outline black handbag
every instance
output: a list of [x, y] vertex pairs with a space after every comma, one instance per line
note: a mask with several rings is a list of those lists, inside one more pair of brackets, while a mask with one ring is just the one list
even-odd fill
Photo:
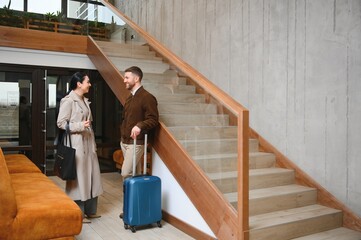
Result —
[[[54, 174], [63, 180], [72, 180], [76, 179], [76, 169], [75, 154], [76, 150], [72, 147], [70, 135], [69, 123], [67, 123], [65, 132], [63, 134], [60, 141], [57, 146], [57, 150], [54, 167]], [[71, 146], [66, 146], [67, 144], [67, 140], [69, 140], [69, 145]]]

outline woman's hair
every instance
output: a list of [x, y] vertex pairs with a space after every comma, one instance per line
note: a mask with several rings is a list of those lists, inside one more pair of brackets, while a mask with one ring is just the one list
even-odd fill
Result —
[[77, 88], [77, 82], [78, 82], [82, 83], [87, 75], [83, 72], [77, 72], [73, 74], [70, 79], [70, 84], [69, 89], [70, 87], [69, 91], [74, 90]]

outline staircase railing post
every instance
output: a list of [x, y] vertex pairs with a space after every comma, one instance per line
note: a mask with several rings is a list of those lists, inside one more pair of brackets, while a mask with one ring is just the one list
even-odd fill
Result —
[[249, 112], [246, 110], [241, 110], [238, 116], [238, 179], [238, 200], [237, 204], [238, 214], [238, 240], [249, 240]]

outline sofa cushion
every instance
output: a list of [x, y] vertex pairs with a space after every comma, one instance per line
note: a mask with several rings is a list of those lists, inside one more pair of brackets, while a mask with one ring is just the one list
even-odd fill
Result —
[[11, 175], [12, 182], [15, 194], [18, 209], [16, 219], [11, 228], [11, 239], [27, 239], [23, 237], [28, 235], [32, 239], [46, 239], [57, 238], [67, 236], [73, 236], [80, 233], [82, 226], [82, 214], [80, 209], [76, 203], [72, 200], [57, 186], [47, 177], [40, 173], [19, 173]]
[[35, 172], [41, 173], [40, 169], [29, 159], [23, 154], [6, 154], [5, 156], [5, 160], [10, 174], [16, 173], [20, 173]]
[[14, 220], [17, 213], [17, 209], [15, 196], [11, 181], [10, 175], [9, 175], [4, 156], [1, 147], [0, 149], [0, 239], [8, 239], [7, 235], [8, 231]]

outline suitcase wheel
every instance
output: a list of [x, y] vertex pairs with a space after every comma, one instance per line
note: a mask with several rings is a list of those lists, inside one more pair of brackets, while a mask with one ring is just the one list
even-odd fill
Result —
[[129, 229], [134, 233], [136, 232], [136, 230], [135, 226], [131, 226], [127, 224], [124, 224], [124, 227], [126, 230]]
[[158, 221], [157, 224], [157, 225], [160, 229], [162, 226], [160, 221]]

